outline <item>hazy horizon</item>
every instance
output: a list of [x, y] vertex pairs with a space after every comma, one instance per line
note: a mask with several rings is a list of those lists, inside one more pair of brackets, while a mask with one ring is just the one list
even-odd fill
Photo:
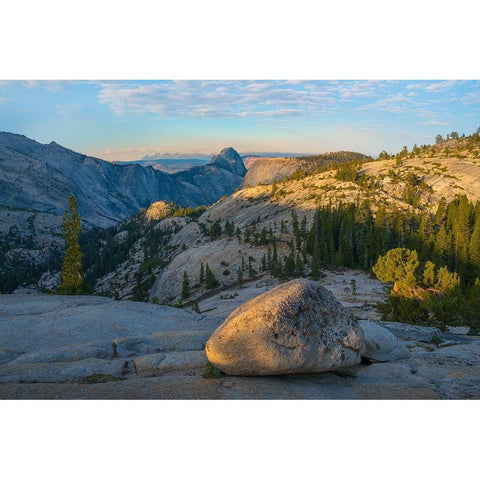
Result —
[[422, 80], [296, 81], [31, 81], [0, 81], [0, 130], [23, 134], [42, 143], [54, 141], [74, 150], [110, 161], [131, 161], [150, 158], [208, 158], [230, 145], [242, 154], [312, 154], [343, 150], [356, 151], [375, 156], [382, 150], [397, 152], [405, 145], [433, 143], [436, 134], [446, 134], [453, 130], [467, 134], [479, 127], [480, 82], [475, 80], [462, 81]]

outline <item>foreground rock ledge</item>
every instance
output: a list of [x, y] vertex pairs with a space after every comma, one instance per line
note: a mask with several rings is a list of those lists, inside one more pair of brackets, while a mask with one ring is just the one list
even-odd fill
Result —
[[223, 372], [230, 375], [269, 375], [322, 372], [352, 365], [359, 363], [365, 347], [363, 332], [354, 318], [333, 296], [330, 292], [317, 283], [306, 279], [296, 279], [281, 285], [247, 302], [232, 312], [222, 325], [216, 329], [204, 347], [209, 361]]

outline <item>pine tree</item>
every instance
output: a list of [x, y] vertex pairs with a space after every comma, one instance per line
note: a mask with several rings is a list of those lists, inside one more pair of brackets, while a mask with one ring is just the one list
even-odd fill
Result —
[[262, 257], [261, 264], [261, 271], [265, 272], [267, 270], [266, 257], [265, 252]]
[[237, 272], [237, 282], [238, 286], [241, 286], [243, 282], [243, 271], [241, 267], [238, 267]]
[[304, 276], [304, 272], [303, 263], [301, 259], [300, 255], [297, 251], [295, 262], [295, 273], [298, 278], [300, 278]]
[[218, 284], [218, 282], [215, 277], [208, 264], [207, 262], [205, 270], [205, 281], [206, 287], [207, 289], [211, 289], [215, 288]]
[[234, 233], [235, 229], [235, 225], [233, 221], [231, 222], [230, 223], [228, 219], [225, 224], [225, 231], [229, 237], [232, 237]]
[[266, 265], [268, 270], [270, 270], [272, 267], [272, 252], [270, 247], [269, 246], [267, 250]]
[[318, 249], [315, 249], [312, 256], [311, 266], [311, 270], [310, 274], [313, 280], [318, 280], [319, 278], [319, 262]]
[[248, 262], [248, 266], [249, 278], [252, 279], [254, 278], [254, 274], [255, 272], [252, 265], [252, 257], [249, 256]]
[[423, 282], [424, 286], [430, 287], [431, 286], [435, 283], [435, 265], [432, 261], [427, 261], [425, 264], [424, 268], [423, 277]]
[[293, 277], [295, 274], [295, 266], [296, 268], [294, 256], [291, 252], [288, 257], [285, 258], [285, 260], [281, 273], [282, 278], [288, 279], [289, 278]]
[[82, 292], [83, 280], [82, 254], [79, 243], [79, 238], [81, 227], [81, 219], [78, 210], [77, 202], [74, 196], [69, 196], [69, 207], [65, 212], [63, 218], [63, 234], [65, 241], [65, 254], [62, 265], [62, 270], [61, 275], [62, 281], [57, 291], [65, 294], [74, 295]]
[[393, 293], [397, 293], [408, 294], [416, 285], [415, 271], [419, 265], [417, 252], [402, 248], [391, 249], [385, 256], [379, 257], [373, 269], [373, 271], [379, 280], [386, 282], [390, 282], [394, 283], [393, 289]]
[[470, 236], [469, 249], [469, 257], [470, 261], [478, 273], [480, 270], [480, 212], [479, 212], [476, 219], [471, 237]]
[[189, 297], [190, 293], [190, 283], [188, 275], [186, 271], [185, 270], [183, 274], [182, 291], [182, 299], [185, 299]]
[[448, 292], [456, 289], [460, 284], [460, 278], [456, 272], [450, 272], [446, 266], [439, 268], [437, 275], [437, 285], [441, 292]]
[[205, 281], [205, 272], [204, 267], [202, 262], [200, 266], [199, 283], [201, 285], [203, 285]]

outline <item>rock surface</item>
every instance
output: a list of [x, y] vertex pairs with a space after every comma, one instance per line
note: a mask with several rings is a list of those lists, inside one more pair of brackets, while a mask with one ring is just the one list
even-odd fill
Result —
[[[208, 337], [221, 323], [223, 319], [195, 314], [178, 309], [135, 302], [117, 302], [101, 297], [74, 297], [23, 294], [19, 295], [0, 295], [0, 362], [0, 399], [320, 399], [480, 399], [480, 337], [441, 332], [434, 343], [408, 340], [409, 358], [367, 365], [358, 364], [331, 372], [274, 376], [222, 376], [218, 378], [202, 378], [206, 360], [204, 349], [192, 348], [203, 345], [202, 339], [190, 333], [200, 331]], [[141, 339], [138, 353], [134, 348], [119, 350], [118, 358], [86, 358], [79, 360], [64, 356], [71, 351], [95, 355], [92, 345], [102, 346], [114, 353], [112, 343], [113, 339]], [[145, 346], [156, 348], [160, 345], [165, 351], [147, 355], [140, 352]], [[364, 282], [358, 282], [357, 301], [368, 299], [363, 292]], [[20, 356], [41, 363], [21, 363]], [[418, 333], [424, 327], [417, 327], [416, 338], [426, 338]], [[402, 333], [399, 324], [394, 325]]]
[[79, 380], [94, 376], [105, 376], [118, 379], [122, 377], [127, 366], [124, 360], [118, 359], [106, 360], [94, 358], [88, 358], [82, 360], [70, 362], [46, 363], [4, 364], [0, 370], [0, 383], [9, 382], [31, 382], [54, 383]]
[[296, 279], [281, 285], [268, 292], [253, 299], [236, 309], [212, 335], [206, 345], [207, 356], [211, 363], [225, 373], [232, 375], [271, 375], [299, 373], [322, 372], [360, 363], [360, 356], [364, 348], [363, 333], [358, 324], [351, 315], [326, 289], [315, 282], [305, 279]]
[[25, 353], [24, 351], [6, 348], [0, 348], [0, 364], [7, 363], [12, 361], [18, 357]]
[[138, 355], [150, 354], [168, 351], [203, 350], [206, 342], [211, 333], [207, 330], [184, 331], [172, 330], [174, 331], [158, 332], [152, 335], [133, 337], [118, 338], [113, 341], [114, 354], [123, 357], [130, 357]]
[[364, 333], [366, 349], [363, 356], [373, 362], [388, 362], [404, 359], [410, 357], [409, 351], [404, 342], [392, 334], [389, 330], [374, 322], [360, 320], [359, 323]]
[[428, 327], [417, 325], [413, 325], [395, 322], [377, 321], [378, 324], [384, 327], [397, 337], [405, 340], [423, 342], [432, 342], [436, 337], [439, 338], [441, 333], [439, 329], [434, 327]]
[[112, 349], [110, 344], [106, 343], [100, 344], [94, 344], [71, 345], [71, 346], [48, 349], [20, 355], [11, 362], [12, 365], [18, 364], [33, 363], [71, 362], [91, 358], [112, 358]]
[[133, 366], [134, 357], [143, 357], [145, 362], [139, 364], [139, 371], [147, 370], [145, 354], [161, 352], [163, 362], [158, 360], [153, 374], [154, 366], [150, 365], [149, 375], [181, 368], [205, 367], [206, 361], [204, 345], [213, 330], [221, 323], [221, 319], [189, 312], [180, 309], [137, 302], [116, 302], [107, 298], [88, 296], [59, 296], [39, 294], [0, 295], [0, 383], [36, 382], [53, 383], [76, 381], [86, 378], [122, 379]]
[[204, 350], [199, 351], [189, 351], [173, 352], [159, 353], [142, 356], [135, 358], [134, 363], [135, 369], [138, 374], [142, 376], [157, 376], [174, 370], [202, 368], [206, 365], [207, 359]]

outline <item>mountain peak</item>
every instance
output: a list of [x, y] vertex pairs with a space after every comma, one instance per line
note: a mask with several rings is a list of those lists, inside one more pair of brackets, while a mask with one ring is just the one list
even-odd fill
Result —
[[214, 164], [220, 168], [223, 168], [231, 171], [239, 175], [244, 176], [246, 173], [246, 168], [241, 157], [235, 149], [231, 147], [228, 147], [221, 150], [220, 154], [213, 156], [210, 163]]

